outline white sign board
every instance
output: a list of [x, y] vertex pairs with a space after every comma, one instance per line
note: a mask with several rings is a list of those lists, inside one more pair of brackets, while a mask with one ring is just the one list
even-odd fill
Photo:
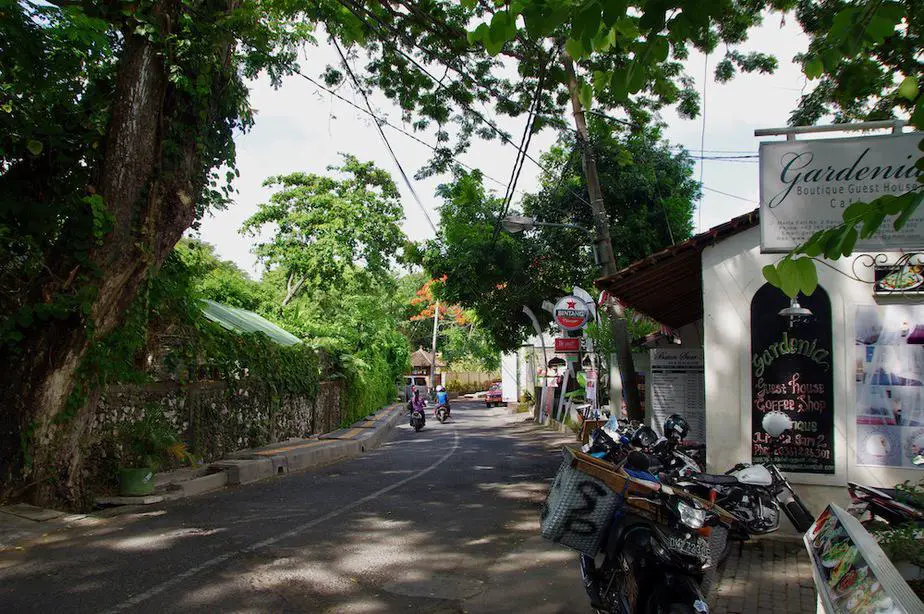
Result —
[[[843, 211], [853, 202], [868, 202], [884, 195], [901, 195], [922, 185], [916, 179], [922, 173], [915, 168], [915, 162], [923, 153], [917, 148], [924, 135], [920, 133], [847, 138], [768, 142], [760, 143], [760, 209], [761, 251], [766, 252], [786, 252], [810, 238], [815, 232], [841, 223]], [[920, 207], [900, 232], [895, 232], [888, 217], [878, 232], [867, 240], [858, 240], [854, 251], [899, 251], [903, 249], [924, 247], [924, 207]]]
[[675, 413], [684, 417], [691, 426], [685, 440], [704, 444], [706, 440], [705, 417], [704, 353], [702, 349], [674, 349], [658, 348], [650, 350], [651, 396], [651, 426], [660, 434], [664, 433], [662, 427], [667, 417]]

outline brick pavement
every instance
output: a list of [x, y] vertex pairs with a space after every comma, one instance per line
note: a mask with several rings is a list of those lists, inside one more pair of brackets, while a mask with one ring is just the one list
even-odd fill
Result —
[[816, 596], [809, 558], [804, 546], [799, 538], [768, 537], [740, 545], [735, 544], [724, 568], [720, 570], [720, 580], [711, 600], [711, 612], [718, 614], [816, 614]]

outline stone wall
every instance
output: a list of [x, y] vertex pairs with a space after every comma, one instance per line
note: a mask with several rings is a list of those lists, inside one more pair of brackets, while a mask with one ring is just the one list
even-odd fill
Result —
[[260, 382], [243, 380], [234, 382], [208, 381], [184, 385], [174, 382], [110, 386], [101, 396], [95, 418], [87, 438], [87, 479], [106, 482], [118, 466], [121, 449], [119, 442], [119, 431], [144, 417], [147, 411], [162, 411], [181, 440], [186, 442], [188, 450], [205, 463], [214, 461], [233, 451], [267, 444], [293, 437], [300, 437], [328, 432], [337, 428], [341, 419], [340, 405], [342, 381], [321, 382], [316, 398], [292, 395], [277, 395]]

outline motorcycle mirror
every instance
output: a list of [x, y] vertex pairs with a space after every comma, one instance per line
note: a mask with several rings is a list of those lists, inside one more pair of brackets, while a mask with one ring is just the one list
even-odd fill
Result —
[[771, 411], [766, 414], [762, 421], [762, 427], [770, 436], [776, 438], [786, 431], [792, 428], [792, 421], [785, 413], [778, 411]]
[[912, 458], [912, 464], [916, 466], [924, 466], [924, 454], [919, 454]]

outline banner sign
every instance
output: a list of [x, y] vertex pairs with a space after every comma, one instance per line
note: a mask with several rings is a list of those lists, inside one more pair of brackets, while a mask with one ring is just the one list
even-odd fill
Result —
[[554, 320], [562, 330], [569, 331], [574, 331], [582, 329], [587, 323], [590, 317], [590, 311], [584, 301], [578, 297], [573, 295], [569, 295], [560, 299], [555, 305], [553, 311], [553, 316]]
[[[922, 172], [915, 168], [915, 162], [921, 155], [918, 145], [924, 137], [922, 133], [847, 138], [767, 142], [760, 143], [760, 223], [762, 252], [787, 252], [808, 239], [817, 231], [841, 224], [843, 211], [853, 202], [868, 202], [884, 195], [901, 195], [921, 186], [917, 179]], [[924, 246], [924, 208], [919, 208], [900, 231], [895, 231], [888, 221], [870, 239], [857, 241], [853, 251], [896, 251]]]
[[[825, 290], [819, 286], [811, 296], [799, 296], [800, 305], [810, 310], [815, 317], [809, 322], [790, 327], [787, 319], [777, 313], [790, 304], [789, 298], [778, 289], [765, 283], [756, 293], [751, 304], [751, 379], [752, 387], [751, 426], [752, 462], [771, 461], [784, 471], [833, 475], [835, 468], [833, 443], [834, 431], [832, 329], [830, 300]], [[774, 441], [762, 428], [763, 416], [770, 411], [782, 411], [793, 421], [793, 428]]]
[[562, 353], [576, 353], [580, 351], [581, 347], [581, 337], [566, 337], [564, 338], [555, 338], [555, 352]]
[[592, 409], [597, 409], [597, 372], [592, 369], [589, 370], [585, 371], [585, 398], [590, 404]]

